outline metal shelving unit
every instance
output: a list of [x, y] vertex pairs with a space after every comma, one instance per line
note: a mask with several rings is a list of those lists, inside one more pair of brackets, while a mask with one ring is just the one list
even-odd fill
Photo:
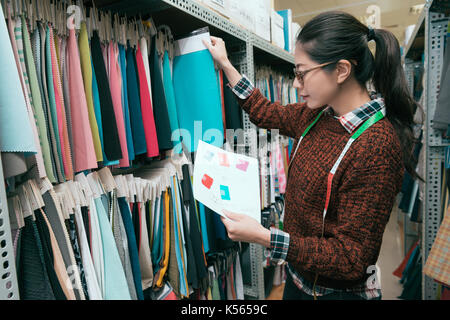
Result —
[[[216, 32], [226, 40], [228, 48], [232, 48], [229, 52], [233, 62], [240, 72], [254, 81], [255, 73], [254, 48], [257, 48], [280, 63], [289, 65], [294, 63], [293, 55], [277, 47], [230, 21], [216, 12], [193, 0], [137, 0], [132, 2], [121, 0], [93, 0], [98, 8], [130, 15], [143, 15], [151, 14], [157, 24], [165, 23], [174, 28], [177, 32], [188, 31], [189, 26], [193, 28], [208, 25], [212, 33]], [[0, 222], [1, 260], [3, 266], [6, 260], [8, 267], [5, 271], [9, 272], [8, 277], [1, 273], [2, 277], [0, 284], [0, 299], [6, 298], [11, 299], [18, 298], [18, 290], [14, 259], [10, 259], [14, 257], [12, 249], [11, 234], [9, 228], [9, 222], [6, 204], [6, 196], [4, 187], [0, 186], [1, 197], [0, 202]], [[244, 286], [244, 293], [248, 298], [259, 299], [265, 299], [264, 291], [263, 258], [263, 247], [256, 244], [250, 244], [251, 280], [251, 285]], [[245, 135], [245, 145], [250, 146], [248, 150], [240, 149], [248, 155], [257, 157], [257, 129], [250, 121], [248, 116], [244, 111], [243, 123]], [[3, 180], [0, 162], [0, 179]], [[5, 281], [9, 283], [6, 290]], [[176, 15], [177, 19], [170, 18]], [[5, 257], [2, 252], [6, 252]], [[91, 2], [86, 0], [85, 3]]]
[[[425, 154], [425, 176], [426, 182], [424, 188], [423, 214], [421, 247], [423, 264], [427, 259], [439, 228], [442, 214], [441, 209], [441, 179], [442, 173], [441, 164], [444, 159], [444, 147], [449, 145], [448, 141], [442, 139], [442, 132], [432, 128], [432, 119], [435, 111], [439, 89], [443, 59], [444, 45], [449, 18], [444, 12], [449, 12], [450, 8], [448, 1], [436, 1], [428, 0], [425, 5], [412, 37], [407, 46], [404, 55], [404, 61], [406, 61], [406, 70], [407, 76], [411, 66], [421, 52], [425, 53], [424, 67], [426, 73], [424, 77], [424, 106], [425, 114], [423, 147]], [[432, 279], [422, 274], [422, 299], [427, 300], [436, 299], [437, 289], [437, 283]], [[421, 34], [425, 36], [421, 39]]]
[[0, 156], [0, 180], [2, 183], [0, 186], [0, 278], [0, 300], [18, 300], [19, 298], [18, 286], [15, 262], [13, 244], [11, 236], [11, 231], [9, 215], [7, 204], [6, 191], [4, 187], [4, 181], [2, 161]]

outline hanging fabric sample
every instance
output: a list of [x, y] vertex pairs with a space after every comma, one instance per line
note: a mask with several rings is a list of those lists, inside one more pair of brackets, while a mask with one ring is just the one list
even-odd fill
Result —
[[[0, 51], [3, 60], [0, 67], [0, 152], [15, 152], [24, 153], [27, 157], [36, 154], [38, 150], [35, 141], [34, 135], [30, 125], [24, 127], [17, 125], [29, 122], [25, 100], [21, 85], [20, 75], [17, 68], [11, 43], [14, 39], [9, 38], [4, 16], [2, 11], [0, 14], [0, 40], [2, 44]], [[23, 169], [19, 171], [23, 174]], [[25, 167], [24, 162], [22, 167]]]
[[54, 44], [50, 46], [51, 52], [52, 69], [53, 77], [53, 81], [55, 97], [55, 102], [57, 111], [58, 123], [59, 136], [61, 144], [61, 149], [63, 164], [65, 178], [68, 180], [72, 180], [74, 174], [73, 170], [71, 146], [69, 142], [69, 138], [67, 124], [66, 114], [65, 109], [66, 111], [63, 94], [61, 74], [57, 55], [59, 52], [58, 48], [56, 48], [58, 41], [58, 37], [51, 33], [51, 38], [53, 38]]
[[97, 161], [91, 129], [89, 126], [89, 121], [88, 110], [84, 88], [80, 62], [76, 37], [74, 28], [69, 33], [68, 47], [69, 57], [70, 97], [71, 113], [74, 146], [74, 154], [76, 158], [76, 172], [84, 171], [88, 169], [97, 168]]
[[97, 31], [95, 31], [91, 40], [91, 50], [93, 62], [98, 88], [101, 110], [101, 114], [103, 134], [104, 150], [108, 161], [119, 160], [122, 158], [122, 153], [117, 126], [108, 78], [104, 60], [99, 36]]
[[140, 101], [139, 90], [139, 85], [138, 76], [136, 70], [136, 53], [134, 49], [129, 45], [126, 51], [126, 68], [128, 96], [129, 101], [130, 119], [132, 131], [133, 143], [135, 154], [138, 155], [145, 154], [147, 151], [146, 138], [145, 134]]
[[134, 149], [132, 132], [131, 128], [131, 124], [129, 108], [128, 89], [127, 79], [126, 60], [126, 54], [124, 45], [120, 44], [118, 45], [119, 51], [120, 71], [122, 82], [122, 87], [121, 85], [122, 93], [122, 100], [123, 114], [125, 126], [127, 144], [128, 156], [130, 161], [133, 161], [135, 158], [135, 153]]
[[118, 49], [116, 45], [111, 41], [107, 48], [108, 52], [109, 70], [109, 77], [111, 93], [115, 115], [117, 128], [118, 129], [120, 145], [122, 154], [119, 164], [120, 167], [129, 167], [129, 161], [125, 126], [123, 109], [122, 104], [122, 93], [121, 84], [120, 69], [118, 59]]
[[173, 70], [173, 78], [178, 117], [178, 121], [181, 129], [186, 132], [190, 136], [183, 136], [183, 142], [190, 153], [196, 151], [199, 140], [203, 140], [212, 144], [218, 147], [222, 147], [224, 134], [223, 129], [221, 100], [214, 64], [211, 54], [201, 41], [203, 40], [210, 41], [209, 31], [205, 28], [194, 32], [188, 36], [175, 42], [175, 54]]
[[53, 82], [52, 53], [52, 46], [54, 46], [53, 31], [51, 27], [47, 25], [45, 28], [45, 57], [46, 61], [45, 63], [46, 67], [47, 85], [49, 104], [48, 121], [51, 122], [51, 130], [54, 158], [55, 163], [59, 182], [63, 182], [65, 181], [63, 160], [61, 146], [61, 139], [58, 120], [58, 114], [56, 102], [54, 80]]
[[159, 148], [156, 129], [153, 108], [151, 99], [150, 94], [151, 89], [148, 84], [144, 63], [144, 58], [140, 47], [139, 45], [136, 54], [136, 64], [139, 82], [139, 86], [141, 106], [142, 116], [144, 127], [146, 143], [147, 143], [147, 157], [155, 157], [159, 155]]
[[160, 150], [167, 150], [172, 148], [173, 144], [171, 140], [172, 130], [168, 112], [168, 107], [164, 87], [162, 71], [162, 56], [160, 52], [162, 49], [159, 44], [161, 42], [158, 40], [159, 32], [158, 35], [152, 38], [152, 49], [150, 57], [151, 65], [150, 71], [152, 76], [153, 107], [155, 118], [156, 127], [158, 139], [158, 143]]
[[97, 162], [103, 162], [103, 155], [98, 126], [95, 113], [94, 106], [93, 86], [92, 85], [93, 80], [92, 69], [92, 63], [88, 37], [86, 26], [86, 22], [82, 22], [81, 27], [80, 34], [78, 39], [80, 54], [80, 59], [83, 77], [83, 79], [89, 118], [89, 122], [92, 134]]

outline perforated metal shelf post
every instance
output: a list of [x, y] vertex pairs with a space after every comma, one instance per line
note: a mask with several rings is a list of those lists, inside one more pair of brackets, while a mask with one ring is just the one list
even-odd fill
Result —
[[[423, 235], [422, 240], [422, 255], [423, 263], [427, 262], [426, 261], [439, 229], [442, 214], [441, 209], [441, 178], [442, 174], [441, 164], [444, 159], [444, 147], [440, 132], [432, 128], [432, 119], [434, 115], [436, 107], [443, 61], [444, 45], [448, 22], [449, 17], [442, 13], [432, 12], [430, 8], [425, 8], [428, 12], [425, 18], [425, 57], [426, 83], [424, 87], [426, 104], [425, 107], [426, 114], [425, 137], [426, 177], [424, 211], [422, 230]], [[422, 298], [425, 300], [432, 300], [436, 299], [437, 289], [437, 283], [432, 279], [423, 274], [422, 283]]]
[[0, 300], [19, 300], [19, 295], [17, 277], [16, 271], [14, 251], [11, 233], [8, 208], [7, 205], [6, 191], [4, 185], [4, 181], [2, 161], [0, 156], [0, 179], [1, 183], [0, 188]]

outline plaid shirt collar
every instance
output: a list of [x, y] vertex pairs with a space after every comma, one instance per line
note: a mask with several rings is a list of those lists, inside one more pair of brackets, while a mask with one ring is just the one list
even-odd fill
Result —
[[377, 93], [371, 92], [371, 98], [372, 100], [358, 108], [340, 117], [334, 116], [334, 110], [329, 106], [324, 110], [335, 117], [349, 133], [352, 133], [365, 121], [380, 110], [386, 115], [386, 109], [385, 105], [384, 100], [381, 96], [376, 94]]

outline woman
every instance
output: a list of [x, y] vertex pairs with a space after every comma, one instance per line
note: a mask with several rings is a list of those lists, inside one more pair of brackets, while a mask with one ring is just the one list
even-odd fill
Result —
[[[417, 106], [409, 93], [401, 64], [399, 44], [393, 34], [385, 30], [368, 28], [346, 12], [326, 12], [316, 17], [306, 24], [298, 36], [295, 52], [295, 86], [299, 90], [306, 103], [282, 106], [278, 103], [271, 103], [243, 76], [229, 62], [224, 42], [212, 36], [212, 45], [206, 44], [214, 59], [225, 72], [233, 91], [239, 98], [239, 104], [249, 114], [251, 121], [261, 128], [278, 128], [281, 134], [295, 138], [298, 142], [292, 155], [285, 198], [284, 231], [264, 228], [254, 220], [238, 213], [224, 212], [229, 219], [222, 219], [232, 240], [258, 243], [268, 248], [272, 262], [287, 261], [287, 277], [283, 299], [381, 299], [381, 289], [373, 285], [375, 266], [380, 250], [383, 233], [401, 185], [404, 169], [416, 178], [411, 152], [413, 143], [413, 115]], [[376, 41], [376, 53], [374, 58], [368, 46], [369, 41]], [[368, 92], [366, 86], [371, 80], [378, 94]]]

